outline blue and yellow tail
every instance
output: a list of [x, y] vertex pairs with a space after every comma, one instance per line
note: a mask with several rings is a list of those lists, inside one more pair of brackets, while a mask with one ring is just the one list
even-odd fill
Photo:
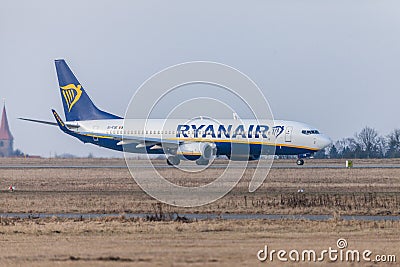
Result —
[[79, 82], [64, 60], [60, 59], [61, 60], [55, 60], [55, 64], [57, 73], [61, 96], [63, 104], [66, 121], [98, 120], [105, 119], [121, 119], [121, 117], [108, 113], [97, 108], [86, 93], [84, 89]]

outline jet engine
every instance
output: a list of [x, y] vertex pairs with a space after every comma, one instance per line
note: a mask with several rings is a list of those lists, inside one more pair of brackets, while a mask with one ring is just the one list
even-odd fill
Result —
[[216, 152], [216, 146], [214, 143], [202, 142], [194, 142], [190, 143], [185, 143], [179, 146], [177, 151], [177, 155], [181, 157], [182, 159], [187, 160], [196, 160], [196, 163], [200, 165], [207, 164], [212, 157], [215, 156]]
[[178, 155], [182, 155], [183, 156], [189, 160], [195, 160], [201, 157], [202, 158], [207, 160], [211, 159], [212, 156], [215, 155], [215, 148], [216, 148], [215, 144], [211, 143], [198, 142], [195, 142], [191, 143], [185, 143], [179, 146], [177, 152]]

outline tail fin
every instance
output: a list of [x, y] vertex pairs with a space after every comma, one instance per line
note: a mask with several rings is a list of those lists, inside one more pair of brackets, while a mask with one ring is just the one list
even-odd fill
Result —
[[55, 64], [57, 73], [61, 96], [63, 104], [66, 121], [96, 120], [105, 119], [121, 119], [121, 117], [105, 112], [97, 108], [86, 93], [84, 89], [79, 82], [64, 60], [60, 59], [61, 60], [55, 60]]

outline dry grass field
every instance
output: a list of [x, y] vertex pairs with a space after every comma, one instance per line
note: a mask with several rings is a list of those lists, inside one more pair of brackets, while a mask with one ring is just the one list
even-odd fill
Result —
[[[257, 252], [267, 244], [270, 249], [301, 250], [311, 249], [318, 252], [331, 247], [337, 250], [336, 241], [340, 238], [346, 238], [349, 249], [362, 251], [368, 249], [373, 252], [372, 260], [377, 254], [400, 256], [399, 246], [400, 242], [400, 222], [362, 222], [340, 221], [313, 222], [309, 221], [286, 221], [254, 220], [234, 221], [208, 220], [185, 223], [179, 222], [150, 222], [140, 219], [109, 218], [105, 219], [79, 220], [51, 218], [47, 219], [1, 219], [0, 261], [2, 266], [24, 265], [29, 266], [117, 266], [137, 265], [142, 266], [250, 266], [261, 265], [276, 266], [284, 264], [277, 260], [260, 263], [257, 258]], [[330, 263], [327, 257], [322, 263], [306, 262], [286, 262], [284, 266], [308, 266], [312, 263], [319, 266]], [[374, 266], [378, 264], [362, 261], [356, 265]], [[330, 265], [342, 266], [348, 263], [340, 261]]]
[[[125, 219], [123, 213], [153, 213], [155, 201], [141, 191], [125, 168], [90, 168], [90, 166], [123, 166], [125, 161], [118, 159], [76, 159], [72, 160], [56, 159], [1, 159], [0, 166], [11, 166], [0, 170], [0, 212], [49, 213], [118, 213], [122, 216], [93, 219], [65, 219], [61, 218], [27, 219], [0, 218], [0, 266], [7, 266], [127, 266], [131, 265], [146, 266], [186, 266], [281, 265], [279, 261], [259, 263], [255, 254], [267, 244], [271, 249], [299, 250], [312, 249], [319, 251], [331, 247], [336, 248], [336, 239], [343, 238], [347, 239], [350, 249], [370, 249], [374, 254], [386, 254], [400, 256], [400, 222], [382, 221], [376, 222], [340, 220], [340, 215], [400, 215], [400, 169], [379, 168], [369, 169], [304, 168], [272, 169], [264, 184], [254, 193], [247, 192], [252, 170], [248, 170], [235, 189], [222, 199], [205, 206], [193, 208], [179, 208], [162, 205], [164, 212], [191, 213], [204, 212], [223, 213], [298, 214], [335, 214], [335, 219], [324, 222], [296, 220], [205, 220], [184, 222], [170, 221], [155, 222], [142, 219]], [[220, 169], [211, 169], [191, 176], [177, 170], [168, 168], [158, 170], [175, 183], [190, 186], [207, 183], [219, 173]], [[355, 165], [395, 165], [400, 164], [397, 160], [355, 161]], [[345, 161], [309, 160], [306, 165], [342, 166]], [[87, 168], [36, 168], [40, 166], [87, 166]], [[295, 164], [291, 161], [280, 160], [274, 164]], [[382, 263], [364, 263], [363, 266], [386, 265]], [[11, 193], [6, 189], [12, 184], [17, 189]], [[284, 266], [296, 266], [300, 263], [288, 262]], [[310, 262], [302, 262], [301, 266], [309, 266]], [[342, 261], [332, 265], [343, 266]], [[305, 193], [298, 193], [297, 189], [303, 189]]]
[[[206, 212], [219, 213], [257, 213], [280, 214], [329, 214], [338, 213], [344, 215], [400, 215], [400, 169], [378, 168], [370, 169], [300, 168], [272, 169], [264, 183], [255, 193], [248, 193], [248, 186], [253, 170], [249, 169], [234, 190], [223, 198], [211, 204], [195, 208], [185, 209], [166, 206], [163, 208], [171, 212], [186, 213]], [[124, 160], [90, 159], [65, 160], [61, 159], [8, 159], [0, 163], [0, 165], [22, 165], [26, 168], [11, 168], [0, 169], [0, 212], [60, 213], [65, 212], [120, 213], [132, 213], [153, 212], [153, 205], [157, 202], [145, 194], [137, 185], [126, 168], [63, 168], [59, 169], [27, 168], [26, 166], [80, 166], [124, 166]], [[209, 169], [199, 173], [190, 174], [171, 168], [162, 168], [157, 171], [178, 185], [192, 186], [208, 183], [215, 179], [224, 169]], [[333, 166], [345, 163], [338, 161], [325, 161], [309, 160], [306, 164]], [[400, 161], [358, 161], [354, 164], [395, 165]], [[7, 188], [12, 184], [16, 187], [16, 192], [8, 192]], [[294, 161], [280, 161], [274, 164], [294, 164]], [[298, 189], [303, 189], [305, 193], [297, 193]], [[146, 169], [142, 172], [151, 172]]]

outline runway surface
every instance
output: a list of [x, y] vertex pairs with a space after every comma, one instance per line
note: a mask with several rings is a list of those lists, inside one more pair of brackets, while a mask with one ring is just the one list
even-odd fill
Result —
[[[125, 165], [0, 165], [0, 169], [124, 169], [128, 167]], [[295, 164], [284, 164], [274, 165], [270, 168], [275, 169], [348, 169], [343, 165], [308, 165], [298, 166], [294, 163]], [[351, 168], [353, 169], [400, 169], [400, 165], [371, 165], [357, 165]], [[132, 165], [133, 168], [146, 169], [154, 168], [161, 169], [172, 169], [176, 167], [165, 164], [166, 165], [160, 164], [148, 165], [140, 164]], [[229, 166], [226, 164], [216, 164], [206, 167], [213, 169], [224, 169]], [[251, 164], [245, 168], [252, 169], [259, 168], [268, 170], [269, 166], [258, 166], [255, 164]], [[205, 166], [189, 165], [181, 165], [185, 168], [196, 169], [203, 169]], [[228, 167], [230, 168], [237, 169], [241, 169], [244, 167], [241, 165], [235, 165], [233, 164]]]

